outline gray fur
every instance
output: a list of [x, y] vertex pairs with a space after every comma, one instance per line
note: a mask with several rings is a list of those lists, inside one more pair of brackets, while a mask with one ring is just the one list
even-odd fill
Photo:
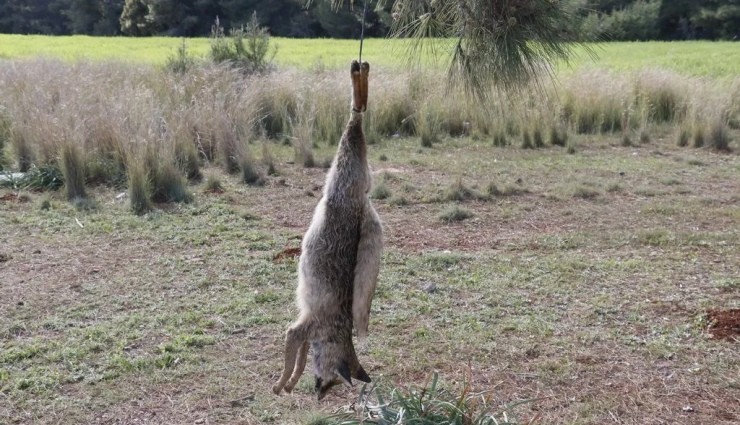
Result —
[[[369, 378], [359, 363], [352, 340], [353, 323], [361, 339], [366, 336], [370, 307], [377, 281], [382, 247], [382, 227], [367, 195], [372, 184], [367, 159], [367, 151], [362, 125], [362, 107], [357, 107], [358, 98], [356, 89], [353, 104], [353, 112], [343, 134], [324, 187], [323, 195], [315, 209], [311, 224], [303, 239], [296, 301], [300, 312], [298, 318], [287, 331], [284, 370], [273, 390], [278, 395], [283, 388], [290, 393], [304, 370], [309, 347], [312, 351], [318, 398], [322, 398], [330, 387], [342, 382], [352, 385], [349, 376], [369, 382]], [[368, 65], [363, 64], [361, 78], [358, 64], [354, 62], [352, 66], [353, 87], [357, 88], [362, 77], [367, 82]]]

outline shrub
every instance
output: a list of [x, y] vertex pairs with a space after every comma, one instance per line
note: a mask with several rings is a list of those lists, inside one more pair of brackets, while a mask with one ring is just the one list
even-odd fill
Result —
[[465, 208], [462, 208], [456, 205], [447, 208], [441, 212], [439, 216], [440, 220], [446, 223], [459, 222], [467, 219], [473, 217], [473, 213]]
[[563, 147], [567, 145], [568, 137], [567, 130], [563, 126], [553, 125], [550, 129], [550, 133], [549, 140], [550, 144], [554, 146], [559, 146]]
[[230, 38], [226, 37], [218, 19], [216, 19], [211, 31], [211, 38], [210, 55], [212, 60], [217, 63], [227, 62], [247, 73], [261, 73], [272, 69], [272, 61], [276, 53], [276, 47], [270, 47], [270, 37], [266, 28], [260, 26], [255, 11], [246, 26], [230, 30]]
[[127, 170], [128, 191], [130, 202], [130, 206], [133, 212], [138, 215], [142, 215], [151, 210], [152, 205], [150, 200], [151, 186], [149, 179], [149, 175], [143, 163], [139, 161], [130, 161]]
[[312, 140], [313, 130], [313, 119], [310, 112], [306, 111], [302, 105], [299, 105], [299, 110], [302, 113], [290, 122], [291, 131], [293, 135], [292, 140], [295, 156], [295, 162], [306, 168], [313, 168], [316, 164], [313, 153], [313, 144]]
[[651, 138], [647, 129], [643, 126], [639, 131], [639, 140], [640, 144], [646, 144], [650, 143], [651, 139]]
[[489, 197], [504, 197], [515, 196], [525, 194], [529, 192], [526, 188], [524, 188], [511, 184], [506, 185], [503, 189], [500, 189], [494, 182], [490, 182], [486, 188], [486, 192]]
[[703, 126], [698, 123], [695, 123], [693, 129], [693, 147], [698, 148], [703, 147], [705, 143], [704, 129]]
[[126, 177], [126, 169], [122, 158], [99, 153], [87, 156], [85, 168], [86, 181], [88, 185], [105, 184], [118, 187], [125, 185]]
[[684, 147], [688, 146], [689, 140], [689, 132], [688, 130], [684, 128], [680, 128], [677, 133], [676, 138], [676, 142], [678, 147]]
[[485, 196], [472, 189], [468, 187], [463, 183], [462, 179], [458, 178], [446, 189], [444, 194], [443, 199], [447, 201], [464, 201], [474, 199], [480, 200], [485, 199]]
[[61, 148], [61, 167], [64, 178], [64, 184], [67, 198], [70, 202], [76, 199], [82, 199], [86, 197], [85, 188], [85, 159], [81, 149], [72, 143], [65, 143]]
[[38, 166], [32, 164], [30, 168], [20, 182], [22, 186], [30, 189], [47, 190], [58, 190], [64, 183], [64, 176], [62, 172], [57, 166], [56, 164], [46, 164]]
[[533, 139], [534, 147], [537, 148], [541, 148], [545, 146], [544, 139], [542, 132], [542, 130], [538, 125], [533, 131]]
[[381, 200], [389, 198], [392, 194], [390, 190], [387, 186], [384, 181], [379, 181], [373, 188], [370, 194], [370, 198]]
[[276, 167], [274, 158], [266, 141], [262, 145], [262, 163], [266, 166], [267, 170], [267, 175], [274, 176], [279, 175]]
[[419, 110], [415, 115], [414, 124], [415, 132], [420, 138], [421, 147], [431, 147], [436, 143], [440, 143], [439, 135], [441, 128], [441, 121], [438, 111], [428, 104], [424, 108]]
[[265, 184], [265, 180], [264, 178], [256, 166], [254, 158], [248, 153], [242, 154], [239, 162], [239, 166], [241, 171], [241, 179], [243, 183], [252, 186], [261, 186]]
[[572, 190], [572, 196], [575, 198], [588, 199], [592, 199], [596, 198], [600, 195], [599, 191], [587, 186], [583, 185], [576, 185]]
[[205, 191], [212, 193], [222, 193], [224, 190], [223, 185], [220, 179], [214, 174], [208, 174], [206, 178], [205, 185]]
[[499, 147], [504, 147], [508, 145], [506, 133], [503, 129], [499, 129], [494, 133], [493, 140], [493, 145]]
[[388, 203], [393, 206], [404, 206], [409, 204], [409, 202], [405, 197], [401, 196], [394, 196], [389, 199]]
[[190, 140], [179, 139], [174, 142], [175, 156], [178, 166], [184, 173], [188, 180], [193, 181], [200, 181], [202, 178], [202, 174], [200, 170], [200, 161], [196, 147]]
[[522, 137], [522, 143], [521, 148], [524, 149], [534, 149], [534, 146], [535, 147], [533, 143], [532, 138], [528, 130], [524, 130]]
[[181, 44], [177, 49], [173, 55], [169, 55], [165, 63], [165, 69], [174, 73], [183, 74], [190, 70], [197, 62], [195, 58], [189, 54], [185, 40], [183, 38]]
[[34, 162], [34, 156], [33, 149], [30, 142], [23, 133], [11, 133], [11, 145], [17, 161], [20, 172], [29, 172], [31, 169]]
[[708, 138], [709, 146], [717, 150], [724, 151], [729, 151], [730, 135], [726, 124], [720, 119], [714, 119], [710, 125]]
[[182, 172], [176, 165], [169, 161], [163, 160], [154, 169], [150, 170], [152, 185], [152, 194], [151, 199], [155, 202], [192, 202], [192, 196], [188, 190], [186, 180]]

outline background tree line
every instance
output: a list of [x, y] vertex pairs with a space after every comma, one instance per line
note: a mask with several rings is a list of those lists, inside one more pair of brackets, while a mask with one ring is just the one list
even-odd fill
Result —
[[[225, 28], [234, 28], [246, 23], [256, 10], [260, 23], [276, 36], [308, 37], [356, 38], [360, 30], [361, 7], [357, 6], [352, 10], [346, 6], [337, 13], [330, 8], [331, 0], [314, 0], [307, 9], [305, 0], [25, 0], [0, 0], [0, 33], [65, 35], [70, 34], [146, 36], [151, 35], [190, 36], [207, 36], [217, 15]], [[583, 40], [633, 40], [740, 39], [740, 0], [563, 0], [567, 7], [571, 7], [579, 15], [580, 33]], [[378, 0], [369, 0], [365, 31], [367, 36], [386, 36], [392, 20], [389, 4], [379, 7]]]

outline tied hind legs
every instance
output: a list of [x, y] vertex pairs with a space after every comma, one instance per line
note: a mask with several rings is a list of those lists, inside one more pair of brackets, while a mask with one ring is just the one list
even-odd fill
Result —
[[365, 112], [367, 108], [368, 94], [368, 88], [369, 66], [367, 62], [360, 63], [354, 60], [351, 65], [351, 77], [353, 90], [352, 111], [358, 113]]

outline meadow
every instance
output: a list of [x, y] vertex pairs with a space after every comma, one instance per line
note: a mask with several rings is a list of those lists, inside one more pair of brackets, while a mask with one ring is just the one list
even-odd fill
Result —
[[[587, 67], [596, 67], [619, 71], [637, 71], [647, 67], [673, 71], [685, 75], [719, 77], [736, 77], [740, 66], [740, 52], [735, 42], [719, 42], [697, 41], [693, 42], [664, 42], [634, 43], [630, 42], [594, 43], [587, 46], [598, 56], [582, 49], [578, 49], [571, 64], [557, 64], [560, 72]], [[206, 57], [209, 50], [209, 38], [195, 38], [149, 37], [143, 38], [72, 36], [51, 36], [0, 34], [0, 58], [12, 59], [44, 57], [70, 61], [87, 59], [96, 61], [107, 60], [163, 65], [167, 59], [184, 41], [189, 51], [196, 57]], [[307, 69], [319, 66], [334, 69], [344, 67], [348, 59], [357, 56], [358, 40], [318, 39], [291, 39], [275, 37], [271, 39], [277, 48], [275, 60], [279, 66]], [[377, 66], [397, 68], [405, 63], [405, 44], [402, 40], [380, 39], [366, 39], [363, 51], [364, 59]], [[436, 62], [429, 57], [425, 65], [430, 66]], [[445, 43], [441, 41], [441, 52], [445, 52]]]
[[[740, 420], [740, 360], [737, 325], [719, 320], [740, 310], [740, 77], [735, 43], [622, 43], [599, 46], [597, 61], [582, 57], [571, 68], [558, 68], [558, 82], [508, 95], [497, 93], [483, 106], [445, 87], [444, 74], [433, 66], [409, 71], [387, 53], [387, 40], [370, 40], [363, 55], [371, 64], [370, 102], [365, 125], [375, 185], [370, 194], [384, 223], [386, 243], [368, 340], [359, 357], [392, 409], [422, 405], [430, 414], [445, 407], [429, 391], [434, 374], [468, 422], [490, 409], [494, 423], [591, 424], [733, 424]], [[296, 250], [320, 194], [327, 167], [349, 113], [349, 79], [344, 65], [355, 55], [356, 41], [278, 40], [277, 69], [265, 75], [247, 75], [235, 68], [199, 62], [176, 72], [165, 65], [180, 39], [109, 39], [0, 36], [0, 185], [0, 423], [336, 423], [325, 416], [361, 417], [377, 398], [359, 397], [361, 387], [340, 387], [317, 403], [309, 372], [291, 395], [275, 396], [269, 389], [280, 373], [284, 331], [295, 315]], [[205, 55], [207, 40], [187, 40], [194, 55]]]

